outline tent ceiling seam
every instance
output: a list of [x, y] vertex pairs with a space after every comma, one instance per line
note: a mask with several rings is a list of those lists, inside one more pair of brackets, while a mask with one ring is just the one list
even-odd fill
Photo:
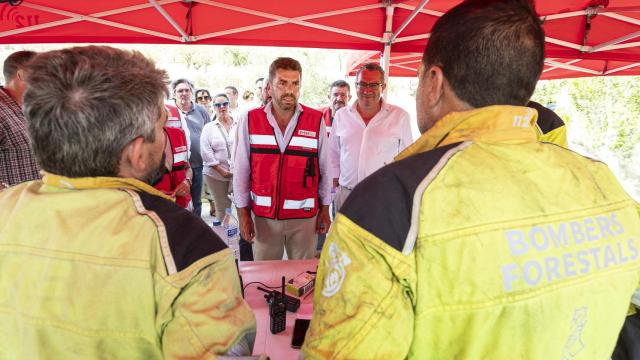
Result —
[[145, 6], [137, 6], [124, 8], [86, 15], [79, 14], [59, 9], [28, 3], [23, 3], [22, 6], [58, 15], [70, 17], [70, 18], [48, 23], [35, 25], [4, 32], [0, 32], [0, 37], [31, 32], [38, 30], [84, 21], [92, 22], [114, 27], [164, 38], [175, 41], [180, 42], [180, 38], [172, 35], [112, 21], [101, 19], [99, 17], [129, 12], [132, 8], [141, 9], [151, 7], [151, 4], [145, 4]]
[[379, 42], [383, 41], [382, 37], [379, 37], [352, 31], [309, 22], [305, 20], [322, 18], [335, 15], [344, 14], [380, 8], [378, 4], [345, 9], [290, 18], [235, 6], [208, 0], [200, 0], [199, 2], [210, 6], [219, 7], [234, 11], [271, 19], [276, 21], [252, 25], [205, 34], [196, 37], [196, 39], [206, 39], [263, 28], [282, 25], [289, 23], [298, 25], [347, 35], [368, 40]]
[[570, 70], [587, 73], [597, 75], [602, 75], [602, 72], [577, 66], [572, 65], [568, 65], [565, 63], [563, 63], [551, 60], [550, 60], [545, 61], [545, 62], [554, 66], [555, 66], [569, 70]]

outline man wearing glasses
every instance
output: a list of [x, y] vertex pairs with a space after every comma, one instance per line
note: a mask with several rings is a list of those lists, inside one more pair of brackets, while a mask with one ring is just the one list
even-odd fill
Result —
[[357, 100], [355, 104], [347, 106], [336, 112], [328, 145], [330, 162], [333, 167], [333, 186], [338, 187], [335, 199], [335, 206], [338, 211], [355, 186], [366, 177], [386, 164], [392, 162], [394, 157], [413, 141], [411, 131], [409, 114], [401, 108], [387, 103], [382, 97], [382, 93], [386, 87], [384, 70], [377, 64], [369, 63], [362, 66], [358, 71], [356, 77]]
[[200, 105], [193, 103], [192, 99], [194, 86], [189, 80], [182, 78], [174, 81], [171, 86], [175, 99], [175, 103], [186, 121], [189, 130], [191, 147], [191, 151], [189, 161], [193, 174], [191, 190], [191, 195], [193, 207], [193, 213], [201, 217], [201, 196], [203, 184], [203, 164], [200, 149], [200, 139], [202, 130], [205, 124], [211, 121], [206, 109]]
[[254, 109], [242, 115], [238, 126], [237, 145], [235, 153], [233, 185], [235, 202], [237, 207], [242, 238], [253, 244], [254, 260], [281, 260], [286, 247], [288, 259], [307, 259], [315, 256], [317, 233], [326, 234], [330, 223], [328, 207], [331, 201], [328, 157], [323, 147], [327, 138], [321, 112], [299, 104], [302, 69], [298, 61], [290, 58], [278, 58], [270, 65], [267, 85], [272, 99], [263, 107]]

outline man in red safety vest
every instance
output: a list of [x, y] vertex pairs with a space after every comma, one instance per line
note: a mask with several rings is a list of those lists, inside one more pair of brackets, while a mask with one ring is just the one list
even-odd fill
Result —
[[155, 188], [174, 198], [177, 204], [184, 208], [189, 207], [191, 199], [190, 191], [192, 179], [192, 171], [188, 161], [189, 156], [189, 148], [186, 135], [181, 126], [180, 115], [178, 109], [173, 105], [165, 104], [167, 112], [167, 120], [164, 129], [167, 139], [165, 147], [165, 173], [158, 183], [154, 184]]
[[252, 243], [255, 260], [273, 260], [282, 259], [285, 247], [289, 259], [314, 258], [317, 238], [316, 233], [327, 233], [330, 221], [328, 207], [331, 201], [328, 158], [323, 148], [327, 138], [321, 112], [297, 103], [300, 92], [302, 70], [298, 61], [290, 58], [278, 58], [270, 66], [267, 87], [272, 100], [264, 106], [245, 113], [239, 120], [233, 179], [234, 197], [237, 207], [242, 237]]

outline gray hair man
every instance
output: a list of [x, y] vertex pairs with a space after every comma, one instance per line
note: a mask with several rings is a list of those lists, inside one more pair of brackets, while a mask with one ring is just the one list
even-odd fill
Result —
[[327, 135], [330, 136], [334, 116], [338, 110], [346, 106], [351, 99], [350, 88], [349, 83], [343, 80], [336, 80], [330, 84], [328, 91], [329, 106], [328, 106], [319, 110], [323, 113], [323, 117], [327, 131]]
[[357, 71], [356, 80], [357, 101], [337, 111], [334, 116], [328, 145], [330, 159], [333, 169], [333, 186], [338, 188], [334, 203], [336, 210], [340, 209], [354, 187], [365, 178], [386, 164], [392, 162], [394, 157], [413, 142], [409, 114], [401, 108], [387, 103], [381, 96], [386, 87], [384, 70], [378, 64], [370, 63], [364, 65]]
[[531, 1], [467, 0], [447, 12], [435, 23], [422, 60], [416, 97], [419, 128], [424, 134], [392, 163], [361, 182], [338, 214], [320, 259], [313, 316], [303, 352], [309, 358], [449, 359], [574, 358], [609, 359], [640, 277], [640, 223], [638, 204], [629, 197], [605, 165], [553, 144], [538, 142], [535, 128], [536, 111], [526, 106], [543, 68], [545, 36]]
[[5, 86], [0, 88], [0, 189], [23, 182], [40, 178], [38, 166], [31, 147], [26, 128], [26, 123], [22, 110], [23, 94], [26, 89], [25, 76], [28, 62], [37, 54], [32, 51], [18, 51], [8, 56], [4, 61], [3, 72], [5, 80]]
[[43, 180], [22, 184], [0, 192], [0, 288], [7, 290], [0, 301], [3, 311], [0, 329], [4, 344], [15, 344], [0, 347], [0, 358], [30, 358], [37, 354], [45, 354], [52, 358], [201, 358], [215, 354], [250, 354], [255, 325], [254, 315], [243, 299], [233, 254], [206, 224], [150, 185], [163, 174], [165, 137], [163, 129], [167, 116], [163, 103], [167, 75], [141, 54], [107, 47], [88, 46], [52, 51], [38, 55], [31, 63], [27, 77], [28, 89], [24, 96], [24, 109], [36, 157], [44, 172]]
[[190, 189], [194, 215], [201, 216], [203, 180], [203, 164], [200, 147], [200, 139], [203, 127], [207, 123], [211, 121], [208, 112], [204, 107], [193, 102], [193, 98], [194, 86], [192, 82], [184, 78], [180, 78], [172, 82], [171, 87], [175, 101], [176, 106], [185, 120], [188, 126], [191, 146], [190, 153], [189, 162], [193, 172], [192, 185]]

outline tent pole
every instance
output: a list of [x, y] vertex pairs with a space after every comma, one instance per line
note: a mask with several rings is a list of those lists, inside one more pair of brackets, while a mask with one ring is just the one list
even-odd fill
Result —
[[[390, 4], [386, 6], [386, 21], [385, 32], [383, 38], [384, 45], [384, 49], [381, 60], [381, 65], [384, 70], [385, 74], [384, 83], [387, 84], [389, 76], [389, 69], [391, 49], [392, 42], [391, 39], [393, 35], [392, 28], [394, 8], [393, 5]], [[382, 95], [386, 102], [387, 96], [387, 88], [386, 86]]]
[[405, 20], [399, 28], [393, 34], [390, 40], [391, 43], [395, 42], [395, 41], [398, 36], [408, 25], [427, 4], [429, 0], [422, 0], [414, 9], [410, 15]]
[[182, 37], [182, 41], [185, 42], [190, 42], [190, 38], [183, 29], [181, 29], [172, 17], [154, 0], [148, 0], [150, 4], [152, 4], [159, 13], [175, 28]]

